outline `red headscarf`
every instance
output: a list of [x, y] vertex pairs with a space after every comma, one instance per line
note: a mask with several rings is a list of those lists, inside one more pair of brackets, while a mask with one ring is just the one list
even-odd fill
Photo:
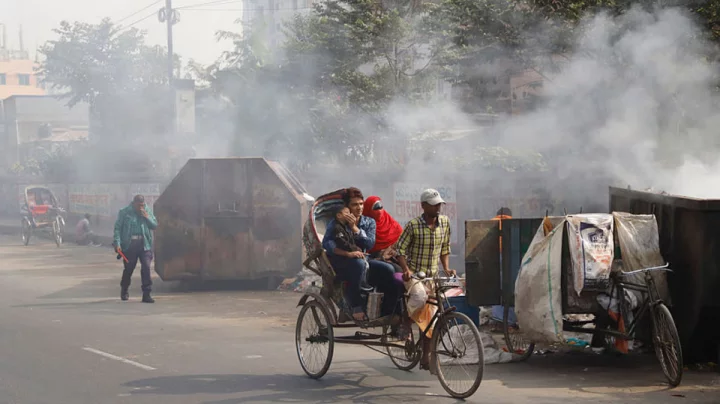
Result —
[[369, 252], [371, 253], [379, 251], [391, 246], [396, 243], [402, 233], [403, 229], [401, 225], [388, 213], [384, 209], [378, 210], [373, 210], [373, 205], [381, 199], [376, 196], [371, 196], [364, 201], [363, 215], [372, 218], [376, 221], [376, 241], [374, 246]]

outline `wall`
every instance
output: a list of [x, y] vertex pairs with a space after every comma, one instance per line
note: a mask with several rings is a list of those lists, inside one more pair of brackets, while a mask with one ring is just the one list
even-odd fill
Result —
[[114, 223], [118, 211], [129, 204], [135, 194], [142, 194], [146, 196], [146, 200], [149, 205], [153, 204], [166, 185], [167, 181], [157, 179], [152, 182], [137, 183], [127, 182], [100, 183], [96, 184], [82, 183], [48, 183], [42, 184], [26, 181], [14, 183], [0, 179], [0, 214], [9, 219], [19, 218], [20, 203], [24, 203], [23, 194], [25, 187], [31, 184], [45, 186], [52, 190], [62, 207], [68, 211], [68, 227], [73, 226], [86, 212], [92, 215], [91, 222], [93, 229], [99, 234], [105, 236], [112, 235]]

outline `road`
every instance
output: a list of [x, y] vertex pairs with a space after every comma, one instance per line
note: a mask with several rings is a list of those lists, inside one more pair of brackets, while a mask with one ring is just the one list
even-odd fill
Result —
[[[109, 249], [64, 245], [61, 249], [37, 237], [28, 248], [20, 245], [19, 238], [0, 235], [0, 404], [107, 404], [120, 403], [177, 404], [192, 403], [217, 404], [291, 402], [454, 402], [446, 396], [435, 377], [418, 370], [409, 373], [396, 370], [384, 356], [360, 347], [337, 345], [334, 362], [328, 374], [320, 381], [312, 381], [303, 375], [296, 357], [293, 339], [298, 293], [261, 291], [185, 292], [176, 285], [155, 279], [155, 304], [140, 304], [139, 273], [134, 276], [130, 302], [119, 300], [120, 264]], [[558, 354], [532, 358], [525, 364], [487, 365], [481, 389], [467, 402], [520, 403], [556, 403], [564, 399], [574, 403], [719, 403], [720, 377], [717, 373], [688, 372], [681, 387], [668, 391], [654, 357], [615, 358], [606, 356]]]

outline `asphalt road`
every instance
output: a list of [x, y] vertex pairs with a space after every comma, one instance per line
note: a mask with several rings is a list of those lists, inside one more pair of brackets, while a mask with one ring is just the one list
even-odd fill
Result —
[[[66, 245], [60, 248], [36, 237], [28, 248], [20, 245], [18, 237], [0, 236], [0, 404], [101, 404], [124, 403], [175, 404], [190, 403], [221, 404], [279, 402], [451, 402], [433, 375], [417, 370], [409, 373], [396, 370], [387, 358], [361, 347], [337, 346], [334, 361], [328, 374], [318, 382], [303, 375], [295, 353], [293, 337], [298, 293], [238, 291], [212, 292], [184, 292], [177, 285], [156, 280], [155, 305], [140, 303], [139, 273], [134, 276], [130, 302], [119, 301], [120, 265], [109, 249]], [[716, 373], [688, 372], [681, 387], [668, 391], [658, 364], [652, 356], [616, 358], [603, 356], [558, 354], [532, 358], [525, 364], [487, 365], [482, 386], [470, 402], [515, 403], [644, 403], [720, 403], [720, 376]]]

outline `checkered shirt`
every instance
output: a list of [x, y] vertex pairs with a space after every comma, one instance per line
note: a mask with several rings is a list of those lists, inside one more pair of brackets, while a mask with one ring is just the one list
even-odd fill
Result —
[[451, 235], [450, 222], [448, 216], [440, 215], [437, 219], [436, 225], [434, 229], [430, 229], [425, 219], [421, 216], [411, 220], [406, 225], [397, 243], [397, 247], [398, 255], [405, 256], [411, 270], [425, 272], [427, 276], [434, 276], [438, 269], [438, 263], [441, 256], [451, 254], [450, 243]]

